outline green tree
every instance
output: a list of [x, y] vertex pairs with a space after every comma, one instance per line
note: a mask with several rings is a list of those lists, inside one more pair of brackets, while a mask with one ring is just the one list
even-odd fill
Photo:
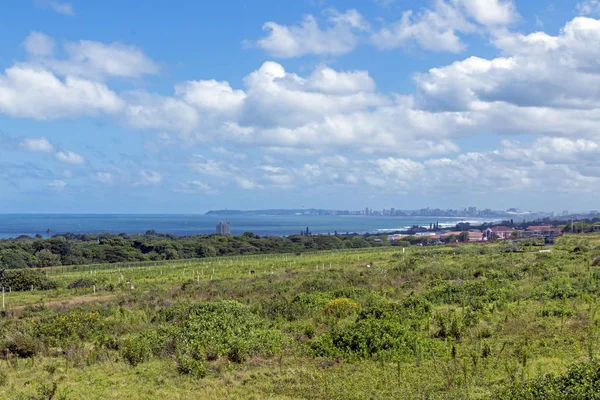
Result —
[[16, 248], [14, 249], [5, 249], [0, 252], [0, 261], [3, 266], [7, 268], [12, 269], [29, 268], [34, 267], [35, 261], [33, 256], [27, 252], [21, 249]]
[[50, 250], [46, 249], [42, 249], [36, 253], [37, 265], [40, 268], [53, 266], [57, 266], [61, 265], [61, 257], [57, 254], [53, 254]]

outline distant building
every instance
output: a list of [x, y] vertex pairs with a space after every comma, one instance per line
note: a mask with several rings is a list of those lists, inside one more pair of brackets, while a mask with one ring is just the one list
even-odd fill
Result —
[[541, 226], [529, 226], [526, 231], [529, 235], [544, 236], [556, 236], [561, 234], [562, 233], [561, 228], [557, 227], [553, 227], [550, 225], [545, 225]]
[[230, 234], [230, 222], [226, 222], [220, 221], [216, 226], [216, 233], [222, 235], [226, 235]]
[[498, 227], [488, 228], [485, 233], [486, 240], [499, 239], [501, 240], [510, 238], [514, 231], [516, 230], [512, 228], [504, 226], [496, 226]]

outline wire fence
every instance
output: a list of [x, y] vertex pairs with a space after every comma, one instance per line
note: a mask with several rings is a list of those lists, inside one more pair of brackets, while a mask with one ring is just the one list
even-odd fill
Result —
[[146, 267], [153, 267], [179, 265], [191, 265], [199, 263], [228, 263], [270, 259], [271, 260], [286, 259], [296, 257], [307, 257], [324, 255], [333, 256], [341, 254], [347, 254], [368, 253], [381, 251], [394, 252], [402, 251], [398, 248], [388, 247], [370, 247], [366, 248], [340, 249], [293, 253], [282, 253], [260, 254], [228, 256], [222, 256], [198, 258], [168, 260], [142, 261], [109, 263], [78, 265], [70, 265], [41, 268], [47, 275], [59, 275], [68, 273], [97, 271], [119, 269]]

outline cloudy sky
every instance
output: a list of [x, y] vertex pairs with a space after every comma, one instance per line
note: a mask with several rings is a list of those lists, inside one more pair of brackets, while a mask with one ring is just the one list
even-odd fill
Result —
[[112, 0], [99, 1], [5, 0], [0, 21], [0, 212], [115, 212], [186, 213], [225, 208], [377, 208], [464, 207], [569, 210], [599, 209], [600, 193], [600, 0], [329, 0], [224, 0], [217, 2], [163, 1], [127, 2]]

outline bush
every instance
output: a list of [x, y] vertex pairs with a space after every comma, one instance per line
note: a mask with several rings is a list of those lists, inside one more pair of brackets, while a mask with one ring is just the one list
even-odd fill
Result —
[[203, 378], [206, 376], [207, 372], [206, 368], [202, 360], [196, 359], [188, 355], [182, 355], [177, 358], [177, 368], [179, 373], [185, 375], [190, 375], [196, 378]]
[[156, 331], [150, 331], [131, 338], [125, 341], [122, 349], [122, 355], [129, 364], [134, 367], [141, 363], [149, 361], [154, 354], [159, 351], [160, 345]]
[[104, 330], [104, 322], [102, 317], [98, 311], [92, 311], [88, 312], [80, 311], [70, 311], [72, 312], [61, 314], [53, 314], [38, 321], [35, 326], [35, 331], [38, 336], [45, 339], [49, 344], [60, 346], [67, 344], [72, 338], [82, 339], [86, 339], [90, 338], [95, 334]]
[[337, 327], [310, 342], [311, 347], [317, 356], [334, 357], [342, 357], [350, 360], [367, 359], [374, 356], [385, 358], [406, 358], [417, 353], [425, 344], [422, 340], [414, 331], [397, 320], [391, 319], [378, 319], [368, 318], [343, 327]]
[[39, 347], [39, 341], [27, 332], [15, 331], [7, 333], [4, 342], [3, 347], [8, 350], [12, 353], [20, 357], [25, 358], [30, 358], [36, 355], [38, 351]]
[[550, 375], [528, 382], [511, 386], [500, 391], [496, 394], [496, 398], [501, 399], [512, 399], [516, 400], [535, 399], [552, 399], [556, 400], [579, 399], [597, 399], [600, 392], [600, 363], [595, 362], [591, 363], [583, 363], [572, 365], [569, 369], [566, 374], [559, 376]]
[[235, 340], [230, 346], [227, 352], [227, 356], [230, 361], [237, 363], [241, 363], [245, 361], [248, 357], [250, 352], [249, 350], [248, 343], [242, 340]]
[[93, 279], [85, 278], [84, 279], [80, 279], [72, 282], [67, 285], [67, 289], [88, 288], [89, 288], [96, 284], [96, 283]]
[[268, 328], [258, 316], [252, 313], [250, 308], [235, 301], [223, 301], [188, 305], [180, 305], [159, 312], [154, 322], [161, 321], [170, 323], [169, 327], [160, 328], [156, 333], [154, 352], [155, 356], [166, 343], [173, 343], [175, 348], [184, 354], [197, 353], [206, 354], [206, 358], [213, 360], [225, 355], [234, 362], [243, 362], [250, 354], [258, 354], [273, 355], [278, 354], [286, 341], [285, 335], [278, 331]]
[[32, 286], [36, 290], [49, 290], [57, 288], [57, 283], [47, 278], [43, 272], [37, 270], [27, 269], [23, 269], [19, 270], [6, 270], [3, 283], [4, 287], [10, 287], [16, 291], [21, 291], [30, 290]]
[[333, 300], [329, 302], [325, 305], [324, 310], [326, 314], [334, 316], [338, 318], [342, 318], [351, 315], [359, 311], [359, 306], [353, 301], [347, 298], [339, 298]]

